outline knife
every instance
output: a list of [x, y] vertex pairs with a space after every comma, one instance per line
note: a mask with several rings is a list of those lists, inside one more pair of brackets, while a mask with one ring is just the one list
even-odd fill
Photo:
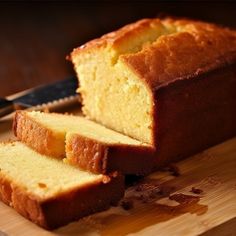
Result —
[[4, 116], [14, 111], [19, 108], [22, 109], [30, 108], [31, 107], [35, 107], [43, 104], [47, 104], [51, 102], [57, 101], [61, 99], [68, 98], [72, 99], [73, 98], [77, 98], [76, 91], [78, 84], [77, 79], [74, 77], [70, 77], [70, 78], [60, 81], [34, 88], [27, 91], [23, 95], [13, 99], [0, 98], [0, 117]]

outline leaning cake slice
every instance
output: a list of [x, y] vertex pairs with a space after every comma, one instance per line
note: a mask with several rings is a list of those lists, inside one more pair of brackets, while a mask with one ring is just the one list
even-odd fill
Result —
[[52, 113], [17, 111], [14, 120], [14, 131], [17, 138], [35, 150], [42, 154], [51, 156], [60, 159], [64, 159], [65, 162], [96, 173], [109, 173], [113, 171], [119, 171], [124, 174], [137, 174], [142, 175], [151, 171], [154, 163], [154, 148], [151, 146], [107, 128], [85, 118], [86, 117]]

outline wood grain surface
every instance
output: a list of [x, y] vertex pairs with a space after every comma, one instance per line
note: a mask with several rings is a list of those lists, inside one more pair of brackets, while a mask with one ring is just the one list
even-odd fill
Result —
[[[115, 235], [119, 236], [130, 235], [197, 235], [202, 234], [207, 236], [212, 235], [236, 235], [236, 144], [236, 138], [234, 138], [187, 159], [176, 164], [173, 172], [174, 167], [154, 173], [144, 179], [137, 179], [135, 184], [127, 187], [125, 198], [121, 202], [120, 206], [114, 207], [107, 211], [90, 216], [61, 228], [51, 232], [42, 229], [25, 219], [8, 206], [0, 202], [0, 230], [7, 235], [15, 236], [30, 235], [100, 235], [104, 236]], [[9, 117], [4, 119], [0, 120], [0, 141], [7, 140], [12, 137], [11, 127], [12, 119]], [[128, 211], [123, 208], [130, 208]], [[194, 186], [195, 191], [191, 191]], [[179, 174], [175, 173], [177, 169]]]

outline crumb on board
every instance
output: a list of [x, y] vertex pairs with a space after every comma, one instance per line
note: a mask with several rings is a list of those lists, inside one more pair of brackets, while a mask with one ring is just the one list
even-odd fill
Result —
[[152, 190], [158, 188], [159, 190], [159, 184], [147, 183], [141, 183], [137, 185], [135, 189], [135, 191], [139, 192], [143, 191]]
[[190, 192], [197, 194], [199, 194], [203, 193], [203, 190], [195, 187], [192, 187]]
[[200, 198], [198, 197], [200, 196], [195, 196], [183, 194], [181, 193], [175, 193], [177, 194], [170, 195], [169, 198], [171, 200], [173, 200], [181, 204], [189, 204], [198, 202]]
[[175, 187], [169, 185], [157, 183], [142, 183], [138, 185], [134, 188], [134, 189], [136, 193], [135, 195], [136, 199], [141, 201], [144, 203], [148, 202], [153, 199], [161, 197], [168, 197], [171, 193], [175, 191]]

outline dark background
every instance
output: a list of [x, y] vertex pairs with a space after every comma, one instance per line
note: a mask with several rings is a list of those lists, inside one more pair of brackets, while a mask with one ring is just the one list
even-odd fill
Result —
[[75, 47], [93, 38], [115, 29], [126, 24], [145, 17], [153, 17], [164, 14], [179, 16], [183, 16], [217, 23], [225, 26], [236, 27], [236, 4], [232, 1], [217, 2], [191, 1], [111, 1], [58, 2], [56, 1], [48, 2], [44, 1], [38, 2], [32, 1], [30, 2], [0, 2], [0, 96], [2, 97], [29, 88], [45, 83], [63, 79], [74, 73], [70, 62], [65, 60], [66, 55]]

